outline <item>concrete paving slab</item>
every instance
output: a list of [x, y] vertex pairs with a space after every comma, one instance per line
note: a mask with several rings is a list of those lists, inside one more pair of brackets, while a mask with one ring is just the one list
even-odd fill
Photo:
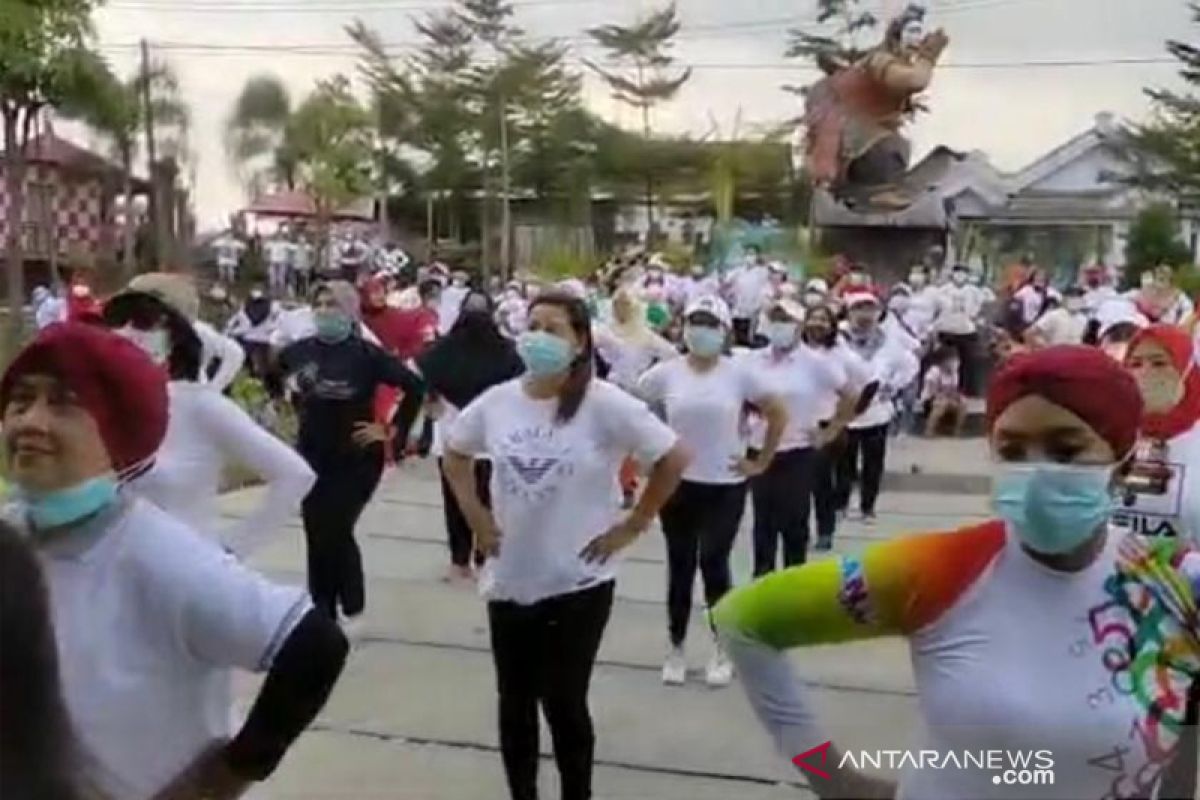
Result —
[[[269, 800], [327, 800], [334, 798], [352, 800], [496, 800], [505, 796], [504, 777], [498, 754], [488, 749], [431, 744], [393, 738], [383, 738], [326, 730], [311, 733], [298, 744], [269, 788]], [[595, 800], [732, 800], [804, 800], [815, 797], [809, 790], [794, 786], [723, 780], [665, 771], [616, 766], [598, 762], [594, 776]], [[540, 776], [542, 795], [548, 798], [556, 797], [557, 778], [551, 761], [544, 761]]]

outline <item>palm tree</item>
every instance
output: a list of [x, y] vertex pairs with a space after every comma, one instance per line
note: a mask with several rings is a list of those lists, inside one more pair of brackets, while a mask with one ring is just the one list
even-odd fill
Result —
[[148, 111], [154, 124], [155, 135], [163, 140], [162, 153], [185, 154], [191, 113], [181, 96], [178, 77], [171, 65], [165, 62], [152, 63], [148, 69], [122, 80], [101, 57], [95, 56], [91, 65], [93, 87], [91, 92], [74, 98], [59, 110], [64, 116], [82, 121], [107, 141], [122, 170], [124, 211], [122, 271], [127, 279], [135, 272], [135, 246], [136, 228], [132, 211], [134, 193], [133, 172]]
[[[294, 111], [292, 101], [286, 87], [275, 75], [261, 74], [250, 78], [243, 88], [225, 125], [225, 141], [226, 153], [239, 177], [253, 194], [267, 182], [284, 185], [290, 190], [296, 188], [299, 154], [290, 125]], [[264, 160], [270, 163], [266, 166], [262, 165]]]

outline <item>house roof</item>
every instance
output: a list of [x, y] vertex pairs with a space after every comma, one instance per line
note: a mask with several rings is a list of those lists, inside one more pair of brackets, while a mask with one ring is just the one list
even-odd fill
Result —
[[1013, 175], [1011, 179], [1011, 188], [1014, 193], [1024, 190], [1043, 180], [1086, 155], [1095, 148], [1109, 145], [1122, 135], [1121, 129], [1117, 123], [1114, 115], [1109, 112], [1102, 112], [1096, 115], [1093, 126], [1056, 147]]
[[[298, 190], [286, 190], [262, 195], [241, 212], [258, 216], [292, 218], [314, 218], [318, 215], [316, 203], [308, 193]], [[371, 220], [373, 215], [369, 199], [334, 214], [332, 218], [346, 220]]]
[[85, 172], [100, 174], [122, 171], [120, 166], [89, 150], [59, 137], [52, 133], [45, 133], [30, 140], [25, 147], [26, 160], [30, 163], [48, 164]]

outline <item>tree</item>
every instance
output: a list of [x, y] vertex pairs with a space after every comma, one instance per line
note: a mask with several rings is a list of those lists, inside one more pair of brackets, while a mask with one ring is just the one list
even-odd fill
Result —
[[[629, 26], [607, 25], [587, 30], [590, 37], [608, 51], [610, 59], [625, 66], [620, 70], [609, 70], [590, 62], [584, 63], [609, 85], [615, 99], [640, 111], [642, 118], [642, 134], [648, 140], [651, 136], [651, 110], [660, 103], [673, 99], [691, 76], [691, 67], [672, 74], [668, 72], [676, 60], [668, 53], [681, 24], [677, 17], [676, 7], [672, 4]], [[648, 225], [648, 243], [653, 234], [654, 172], [648, 170], [645, 175], [646, 194], [645, 201]]]
[[283, 186], [290, 190], [296, 188], [297, 155], [295, 144], [289, 139], [289, 122], [292, 116], [292, 103], [289, 93], [278, 77], [270, 74], [260, 74], [250, 78], [243, 88], [225, 124], [225, 147], [227, 155], [239, 177], [252, 194], [257, 194], [269, 184]]
[[4, 171], [8, 193], [6, 242], [9, 313], [5, 342], [11, 352], [21, 337], [24, 301], [24, 257], [23, 224], [25, 209], [26, 151], [37, 119], [44, 109], [57, 105], [87, 82], [87, 45], [92, 34], [90, 15], [98, 0], [6, 0], [0, 15], [0, 115], [3, 125]]
[[181, 152], [186, 149], [187, 134], [190, 123], [190, 112], [179, 91], [179, 80], [173, 68], [166, 62], [152, 63], [148, 71], [142, 71], [124, 80], [115, 75], [103, 59], [97, 56], [91, 59], [92, 86], [90, 91], [66, 100], [59, 109], [60, 113], [83, 121], [94, 131], [107, 139], [122, 169], [125, 222], [123, 232], [123, 270], [126, 280], [135, 272], [135, 242], [136, 228], [132, 211], [134, 162], [138, 154], [140, 137], [147, 119], [147, 109], [144, 98], [149, 97], [149, 113], [157, 134], [165, 135], [164, 153]]
[[1130, 229], [1126, 249], [1126, 279], [1131, 287], [1137, 287], [1142, 273], [1161, 265], [1178, 266], [1191, 263], [1191, 254], [1188, 247], [1180, 238], [1180, 229], [1175, 211], [1169, 204], [1158, 204], [1147, 207], [1139, 214]]
[[324, 233], [334, 213], [369, 194], [371, 189], [372, 121], [369, 113], [352, 93], [349, 79], [341, 74], [319, 82], [315, 89], [295, 111], [288, 123], [288, 139], [295, 146], [297, 182], [312, 198], [316, 207], [319, 230]]
[[[1130, 149], [1136, 169], [1132, 182], [1147, 189], [1166, 193], [1177, 198], [1194, 200], [1200, 196], [1200, 93], [1150, 89], [1147, 93], [1155, 105], [1154, 118], [1147, 124], [1133, 127], [1130, 132]], [[1181, 76], [1190, 87], [1200, 87], [1200, 46], [1180, 40], [1167, 42], [1167, 50], [1182, 63]], [[1200, 0], [1190, 0], [1189, 5], [1195, 22], [1200, 25]]]
[[862, 0], [818, 0], [816, 22], [822, 29], [815, 33], [805, 28], [793, 28], [788, 31], [788, 43], [785, 57], [810, 60], [826, 74], [830, 75], [858, 61], [866, 55], [868, 51], [857, 46], [857, 37], [861, 34], [873, 30], [879, 23], [877, 16], [863, 8]]

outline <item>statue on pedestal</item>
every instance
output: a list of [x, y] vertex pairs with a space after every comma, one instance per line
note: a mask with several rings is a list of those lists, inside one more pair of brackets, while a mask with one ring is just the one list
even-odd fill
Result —
[[909, 166], [911, 145], [900, 133], [904, 125], [923, 107], [918, 96], [929, 87], [935, 67], [950, 39], [941, 29], [926, 35], [924, 27], [925, 9], [912, 4], [888, 24], [883, 41], [860, 60], [835, 72], [812, 86], [806, 96], [804, 149], [807, 169], [816, 187], [830, 191], [838, 200], [856, 211], [893, 211], [908, 208], [913, 198], [902, 185]]

